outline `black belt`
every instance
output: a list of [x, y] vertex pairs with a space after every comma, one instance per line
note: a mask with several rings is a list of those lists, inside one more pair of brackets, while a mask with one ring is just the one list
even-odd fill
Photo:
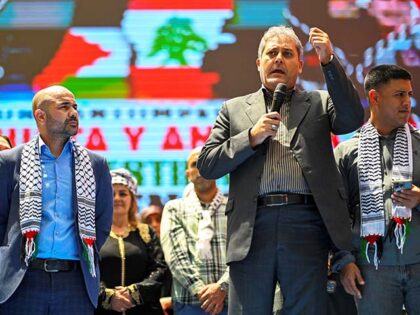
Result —
[[37, 258], [30, 262], [29, 267], [31, 269], [44, 270], [42, 271], [48, 272], [69, 271], [77, 269], [79, 262], [80, 261], [73, 260], [51, 259], [39, 259]]
[[312, 195], [297, 194], [279, 193], [273, 194], [268, 194], [258, 197], [257, 206], [260, 207], [267, 207], [282, 206], [294, 204], [314, 205], [315, 203], [314, 199]]

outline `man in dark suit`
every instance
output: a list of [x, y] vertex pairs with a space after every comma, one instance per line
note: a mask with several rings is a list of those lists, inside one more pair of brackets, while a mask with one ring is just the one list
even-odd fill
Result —
[[75, 142], [71, 137], [77, 134], [79, 121], [76, 102], [73, 94], [62, 86], [53, 86], [38, 92], [33, 99], [33, 112], [40, 135], [25, 144], [0, 153], [0, 315], [92, 314], [98, 298], [99, 284], [98, 251], [108, 236], [112, 221], [113, 201], [111, 178], [105, 159], [87, 150]]
[[[228, 245], [227, 260], [230, 266], [229, 314], [265, 315], [271, 313], [275, 283], [279, 281], [284, 300], [282, 314], [326, 314], [327, 296], [326, 286], [328, 252], [333, 244], [339, 248], [350, 248], [350, 227], [347, 213], [344, 188], [334, 161], [330, 133], [343, 134], [353, 131], [362, 125], [364, 113], [358, 94], [335, 56], [328, 34], [317, 28], [310, 29], [309, 39], [319, 59], [329, 91], [301, 91], [296, 88], [296, 81], [303, 68], [303, 47], [293, 30], [283, 26], [270, 28], [264, 35], [259, 46], [257, 65], [263, 86], [257, 92], [230, 100], [224, 103], [198, 161], [199, 172], [206, 178], [217, 178], [230, 173], [229, 199], [226, 209], [228, 220]], [[286, 96], [279, 113], [270, 110], [274, 90], [280, 82], [287, 86]]]

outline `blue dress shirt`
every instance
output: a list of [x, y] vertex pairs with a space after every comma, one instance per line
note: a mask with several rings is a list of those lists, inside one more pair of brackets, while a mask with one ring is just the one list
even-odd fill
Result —
[[42, 217], [40, 231], [37, 242], [38, 244], [38, 251], [37, 258], [50, 258], [76, 260], [80, 259], [77, 246], [78, 234], [76, 222], [77, 216], [73, 209], [73, 169], [72, 165], [73, 161], [73, 144], [69, 141], [66, 143], [60, 156], [57, 159], [39, 136], [40, 159], [42, 172]]

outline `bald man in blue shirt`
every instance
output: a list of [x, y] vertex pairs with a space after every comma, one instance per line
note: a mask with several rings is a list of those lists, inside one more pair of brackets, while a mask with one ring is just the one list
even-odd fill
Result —
[[36, 93], [33, 99], [32, 108], [39, 134], [28, 143], [0, 153], [0, 315], [92, 314], [97, 304], [99, 285], [98, 252], [109, 233], [112, 220], [113, 198], [110, 174], [105, 159], [89, 151], [75, 142], [71, 137], [77, 134], [79, 125], [77, 106], [73, 93], [61, 86], [51, 86]]

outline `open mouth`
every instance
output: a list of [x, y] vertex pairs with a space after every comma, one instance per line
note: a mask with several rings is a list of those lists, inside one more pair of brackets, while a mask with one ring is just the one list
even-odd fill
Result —
[[277, 74], [284, 75], [285, 73], [285, 71], [281, 69], [276, 69], [272, 71], [271, 70], [270, 74]]

